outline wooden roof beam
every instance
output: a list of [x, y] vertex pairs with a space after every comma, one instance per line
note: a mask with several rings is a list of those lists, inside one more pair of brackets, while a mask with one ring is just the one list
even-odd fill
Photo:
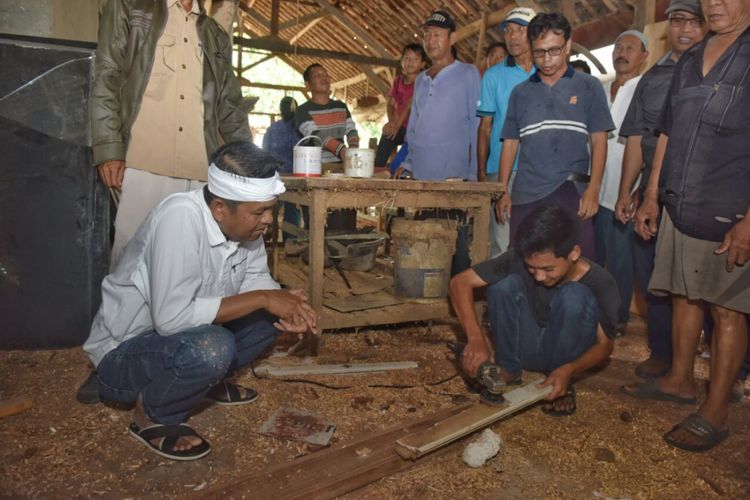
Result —
[[[339, 89], [359, 83], [367, 79], [367, 75], [363, 73], [356, 76], [342, 80], [332, 82], [331, 86], [332, 90]], [[380, 73], [389, 73], [389, 68], [382, 66], [377, 66], [372, 68], [373, 72], [377, 74]]]
[[356, 54], [338, 52], [299, 46], [293, 46], [281, 40], [267, 37], [248, 39], [246, 38], [234, 37], [234, 43], [241, 46], [245, 47], [271, 51], [275, 53], [306, 56], [324, 59], [331, 59], [344, 61], [352, 63], [386, 66], [396, 68], [400, 66], [399, 60], [395, 59], [388, 59]]
[[321, 10], [303, 15], [296, 18], [292, 20], [286, 21], [279, 24], [279, 32], [283, 31], [287, 29], [295, 27], [299, 25], [308, 23], [317, 19], [321, 19], [328, 16], [329, 14]]
[[[472, 36], [479, 31], [483, 23], [483, 19], [480, 19], [471, 23], [456, 30], [455, 35], [455, 41], [456, 43]], [[489, 26], [500, 23], [504, 20], [510, 10], [517, 7], [517, 5], [514, 1], [513, 3], [499, 10], [494, 11], [488, 14], [486, 23]]]
[[303, 36], [307, 33], [319, 23], [323, 19], [322, 17], [318, 17], [311, 21], [301, 29], [293, 36], [289, 40], [289, 44], [294, 44]]
[[381, 94], [386, 97], [390, 89], [389, 85], [380, 78], [373, 70], [372, 66], [368, 65], [364, 65], [360, 64], [358, 67], [363, 71], [371, 85]]
[[335, 18], [340, 24], [351, 32], [376, 53], [384, 57], [391, 57], [390, 51], [376, 39], [347, 16], [343, 11], [329, 3], [328, 0], [315, 0], [318, 5], [325, 11]]

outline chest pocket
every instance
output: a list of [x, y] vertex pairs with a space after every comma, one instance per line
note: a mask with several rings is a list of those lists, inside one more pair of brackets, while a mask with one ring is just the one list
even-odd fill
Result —
[[714, 84], [712, 95], [709, 99], [702, 117], [702, 122], [715, 129], [717, 133], [724, 131], [736, 131], [740, 129], [747, 129], [750, 125], [750, 108], [746, 89], [741, 86], [722, 83]]

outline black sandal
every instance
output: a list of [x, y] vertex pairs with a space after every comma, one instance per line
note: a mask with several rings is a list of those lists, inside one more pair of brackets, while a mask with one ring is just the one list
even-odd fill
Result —
[[[211, 452], [211, 448], [207, 441], [186, 424], [171, 425], [155, 424], [149, 426], [142, 429], [135, 423], [131, 423], [129, 427], [129, 433], [136, 439], [143, 443], [152, 451], [162, 456], [173, 460], [184, 461], [196, 460], [205, 456]], [[202, 443], [187, 450], [175, 450], [174, 448], [179, 437], [183, 436], [195, 436], [201, 439]], [[152, 440], [162, 438], [158, 445], [153, 443]]]
[[[226, 381], [223, 381], [210, 389], [205, 397], [220, 405], [227, 405], [227, 406], [248, 404], [258, 399], [259, 395], [254, 389], [237, 385]], [[240, 389], [246, 391], [243, 397]]]
[[[577, 407], [576, 404], [576, 394], [575, 387], [571, 385], [566, 393], [552, 401], [547, 403], [542, 407], [542, 411], [546, 414], [554, 417], [569, 416], [575, 413]], [[573, 405], [571, 408], [564, 410], [559, 410], [555, 409], [555, 403], [567, 398], [572, 400]]]
[[[714, 447], [723, 441], [730, 435], [730, 429], [726, 426], [721, 429], [715, 427], [703, 417], [696, 412], [687, 416], [684, 420], [673, 427], [670, 431], [663, 435], [663, 439], [670, 445], [687, 451], [698, 452], [704, 452]], [[674, 438], [672, 434], [677, 430], [681, 430], [686, 432], [696, 438], [697, 443], [684, 442]]]

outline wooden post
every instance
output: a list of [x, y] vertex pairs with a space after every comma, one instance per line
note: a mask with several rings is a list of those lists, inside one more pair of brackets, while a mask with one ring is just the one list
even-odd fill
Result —
[[482, 13], [481, 24], [479, 28], [479, 39], [476, 51], [475, 60], [475, 66], [481, 71], [484, 58], [483, 56], [485, 43], [487, 23], [489, 15], [486, 11]]
[[280, 0], [271, 0], [271, 12], [270, 37], [277, 37], [279, 30], [279, 22], [280, 4]]
[[[312, 201], [309, 213], [310, 226], [309, 231], [310, 244], [309, 249], [309, 284], [308, 297], [313, 308], [322, 318], [323, 308], [324, 269], [325, 253], [325, 229], [327, 213], [327, 208], [326, 204], [327, 192], [319, 190], [311, 190]], [[317, 356], [319, 352], [319, 342], [314, 342], [311, 337], [310, 350], [310, 355]]]

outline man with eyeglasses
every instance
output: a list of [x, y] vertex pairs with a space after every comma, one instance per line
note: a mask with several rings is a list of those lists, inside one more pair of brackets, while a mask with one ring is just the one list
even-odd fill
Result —
[[[615, 217], [624, 224], [632, 220], [636, 209], [640, 203], [644, 187], [648, 184], [657, 141], [656, 124], [665, 100], [677, 62], [685, 51], [704, 37], [706, 28], [699, 0], [672, 0], [666, 10], [669, 19], [668, 38], [672, 49], [657, 61], [642, 77], [637, 86], [632, 100], [619, 131], [620, 137], [626, 139], [618, 197], [615, 207]], [[637, 365], [635, 372], [638, 377], [650, 380], [663, 376], [669, 371], [672, 355], [671, 322], [672, 311], [669, 298], [657, 296], [647, 292], [647, 285], [653, 270], [655, 250], [655, 239], [648, 241], [635, 237], [633, 257], [635, 278], [640, 290], [646, 296], [647, 312], [649, 358]]]
[[593, 220], [594, 224], [596, 259], [597, 263], [610, 271], [615, 278], [622, 299], [618, 313], [617, 333], [620, 337], [625, 334], [630, 317], [630, 299], [633, 293], [633, 271], [632, 252], [634, 237], [632, 224], [616, 221], [614, 210], [618, 194], [625, 139], [619, 139], [618, 130], [624, 118], [640, 78], [640, 73], [648, 56], [648, 45], [646, 37], [640, 31], [631, 29], [623, 32], [616, 38], [612, 54], [615, 78], [605, 85], [609, 100], [611, 114], [616, 128], [609, 136], [607, 147], [607, 156], [599, 200], [599, 210]]
[[499, 180], [507, 185], [517, 153], [518, 169], [511, 192], [501, 197], [496, 206], [496, 215], [502, 224], [510, 223], [510, 242], [513, 247], [518, 223], [538, 206], [557, 205], [576, 215], [581, 228], [581, 246], [584, 256], [591, 259], [594, 255], [592, 218], [598, 210], [600, 189], [607, 149], [607, 133], [614, 128], [603, 87], [596, 78], [574, 70], [567, 62], [571, 47], [571, 27], [564, 15], [543, 13], [535, 16], [526, 28], [537, 72], [512, 90], [502, 136], [504, 143], [501, 155]]
[[[515, 86], [527, 80], [535, 71], [527, 34], [528, 23], [536, 14], [532, 9], [520, 7], [511, 10], [500, 27], [504, 34], [508, 55], [501, 63], [489, 68], [483, 76], [480, 98], [477, 108], [477, 115], [481, 118], [477, 143], [478, 167], [478, 181], [497, 182], [500, 156], [502, 148], [501, 134], [510, 94]], [[507, 249], [509, 238], [509, 225], [499, 223], [494, 217], [490, 219], [490, 257], [497, 256]], [[512, 187], [513, 173], [509, 180], [508, 188]], [[513, 169], [514, 173], [517, 167], [515, 163]]]

